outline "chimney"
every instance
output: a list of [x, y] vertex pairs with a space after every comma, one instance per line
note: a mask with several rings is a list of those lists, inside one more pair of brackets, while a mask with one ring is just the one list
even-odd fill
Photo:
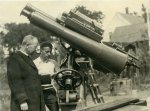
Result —
[[145, 13], [143, 13], [144, 22], [147, 23], [147, 14]]
[[127, 6], [125, 9], [126, 14], [129, 14], [129, 8]]
[[142, 15], [144, 19], [145, 23], [147, 23], [147, 15], [145, 6], [142, 4], [142, 9], [141, 7], [143, 14]]
[[109, 38], [111, 41], [112, 38], [112, 34], [114, 33], [110, 32], [109, 33]]
[[135, 16], [137, 16], [137, 12], [133, 11], [135, 12], [133, 12]]

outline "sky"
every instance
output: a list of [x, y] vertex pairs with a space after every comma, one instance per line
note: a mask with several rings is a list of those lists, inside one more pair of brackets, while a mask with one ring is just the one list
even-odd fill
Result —
[[140, 16], [141, 14], [141, 6], [142, 2], [147, 8], [149, 2], [148, 1], [150, 0], [16, 0], [18, 1], [12, 0], [0, 0], [0, 15], [1, 13], [0, 20], [0, 25], [7, 23], [13, 22], [20, 23], [29, 23], [28, 19], [25, 17], [20, 15], [21, 10], [25, 7], [27, 3], [29, 3], [41, 10], [45, 12], [54, 17], [58, 17], [60, 14], [64, 12], [64, 11], [69, 12], [69, 10], [79, 5], [82, 5], [86, 7], [90, 10], [93, 11], [93, 10], [98, 11], [102, 11], [105, 15], [105, 17], [103, 23], [104, 29], [109, 24], [110, 20], [114, 17], [115, 13], [120, 12], [125, 13], [125, 8], [128, 7], [129, 7], [129, 12], [131, 12], [135, 11], [139, 13]]

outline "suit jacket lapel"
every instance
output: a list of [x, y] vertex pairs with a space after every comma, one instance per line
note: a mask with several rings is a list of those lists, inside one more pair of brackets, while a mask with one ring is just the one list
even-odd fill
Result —
[[34, 63], [31, 58], [30, 58], [21, 52], [19, 51], [16, 53], [21, 56], [24, 60], [24, 61], [34, 68], [36, 68], [37, 69]]

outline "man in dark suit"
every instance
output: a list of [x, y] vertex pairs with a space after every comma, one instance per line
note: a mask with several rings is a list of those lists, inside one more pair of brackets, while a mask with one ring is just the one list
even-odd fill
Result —
[[31, 35], [27, 35], [29, 36], [25, 36], [22, 43], [21, 48], [17, 53], [13, 53], [10, 57], [7, 64], [7, 69], [8, 81], [11, 91], [11, 102], [10, 111], [45, 111], [44, 99], [42, 91], [41, 85], [38, 74], [38, 71], [35, 65], [29, 56], [31, 54], [34, 52], [38, 44], [38, 42], [37, 38]]

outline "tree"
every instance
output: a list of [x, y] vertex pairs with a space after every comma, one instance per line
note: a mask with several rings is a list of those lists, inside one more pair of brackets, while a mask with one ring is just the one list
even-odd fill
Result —
[[46, 31], [31, 24], [23, 23], [18, 24], [14, 23], [6, 23], [4, 26], [7, 31], [8, 29], [8, 33], [3, 37], [4, 39], [3, 41], [5, 45], [6, 43], [10, 46], [8, 47], [13, 47], [17, 45], [18, 44], [20, 44], [24, 36], [28, 35], [29, 34], [33, 35], [34, 36], [38, 37], [38, 38], [40, 42], [47, 41], [49, 40], [50, 42], [51, 40], [50, 36], [52, 35], [51, 33]]
[[104, 20], [105, 15], [100, 11], [92, 11], [88, 10], [85, 6], [79, 6], [75, 7], [75, 9], [83, 14], [84, 14], [92, 19], [96, 20], [98, 22], [102, 23], [103, 18]]

